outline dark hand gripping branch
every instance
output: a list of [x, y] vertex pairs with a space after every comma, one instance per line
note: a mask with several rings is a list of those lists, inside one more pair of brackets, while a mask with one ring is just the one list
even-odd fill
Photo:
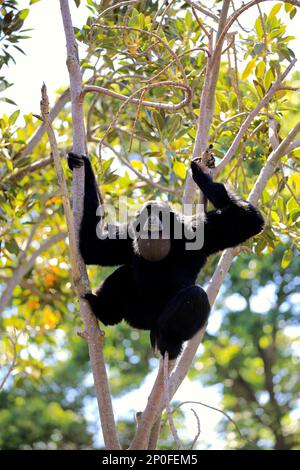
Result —
[[[86, 296], [96, 317], [106, 325], [113, 325], [124, 319], [135, 328], [150, 330], [151, 345], [159, 349], [162, 355], [168, 350], [170, 359], [176, 358], [180, 353], [183, 341], [190, 339], [207, 321], [210, 311], [210, 307], [206, 293], [196, 282], [197, 277], [207, 258], [211, 254], [239, 244], [260, 232], [264, 225], [263, 218], [254, 206], [230, 193], [223, 184], [213, 182], [210, 176], [204, 173], [195, 160], [191, 165], [194, 180], [208, 200], [217, 208], [207, 213], [204, 225], [204, 246], [196, 251], [186, 250], [186, 240], [175, 240], [172, 231], [177, 223], [189, 230], [198, 224], [195, 216], [189, 223], [169, 208], [171, 223], [170, 237], [171, 249], [163, 259], [154, 262], [145, 259], [137, 243], [128, 236], [131, 229], [135, 222], [118, 226], [107, 226], [104, 232], [114, 236], [98, 238], [96, 230], [101, 220], [101, 215], [95, 214], [100, 205], [99, 192], [90, 162], [87, 157], [70, 153], [68, 160], [70, 169], [84, 165], [85, 169], [85, 182], [84, 213], [80, 230], [80, 250], [86, 264], [94, 264], [102, 266], [120, 266], [97, 289], [94, 294], [90, 293]], [[142, 211], [147, 211], [160, 205], [153, 201], [143, 206]]]

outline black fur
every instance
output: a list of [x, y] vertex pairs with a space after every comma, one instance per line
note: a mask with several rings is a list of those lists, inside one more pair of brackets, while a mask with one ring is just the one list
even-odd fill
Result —
[[84, 213], [80, 230], [80, 250], [85, 263], [103, 266], [121, 266], [106, 279], [94, 294], [90, 293], [86, 296], [96, 317], [106, 325], [114, 325], [124, 319], [133, 327], [150, 331], [151, 346], [158, 348], [162, 355], [167, 350], [171, 359], [176, 358], [181, 351], [183, 342], [193, 337], [198, 330], [204, 326], [208, 319], [210, 307], [206, 293], [195, 281], [208, 256], [221, 250], [238, 245], [261, 231], [264, 225], [263, 217], [254, 206], [230, 193], [223, 184], [213, 182], [210, 176], [203, 172], [196, 162], [192, 162], [191, 167], [194, 180], [206, 197], [217, 209], [206, 213], [204, 224], [204, 246], [197, 251], [186, 250], [186, 239], [178, 240], [171, 236], [176, 224], [185, 224], [189, 231], [195, 231], [198, 221], [196, 217], [185, 219], [171, 210], [172, 222], [170, 231], [171, 247], [169, 254], [162, 260], [154, 262], [144, 260], [131, 237], [121, 238], [132, 228], [133, 224], [105, 227], [115, 233], [115, 238], [98, 239], [96, 232], [96, 227], [102, 217], [95, 215], [99, 205], [99, 193], [93, 171], [88, 158], [69, 153], [68, 163], [71, 170], [84, 164], [85, 168], [85, 182]]

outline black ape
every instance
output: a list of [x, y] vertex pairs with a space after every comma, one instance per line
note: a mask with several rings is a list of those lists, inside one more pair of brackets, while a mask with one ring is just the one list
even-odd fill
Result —
[[[99, 193], [93, 171], [88, 158], [70, 152], [68, 162], [71, 170], [84, 164], [85, 168], [85, 182], [84, 213], [80, 230], [80, 250], [85, 263], [103, 266], [122, 265], [106, 279], [94, 294], [90, 293], [86, 296], [96, 317], [106, 325], [114, 325], [124, 319], [133, 327], [150, 331], [151, 346], [158, 348], [163, 356], [166, 350], [172, 360], [180, 354], [183, 342], [191, 338], [207, 321], [211, 309], [205, 291], [195, 283], [200, 270], [204, 265], [209, 255], [226, 248], [235, 246], [260, 232], [264, 225], [263, 218], [255, 207], [249, 203], [228, 192], [223, 184], [213, 182], [210, 176], [203, 172], [195, 160], [191, 165], [194, 180], [209, 201], [214, 205], [217, 209], [206, 213], [204, 219], [199, 216], [184, 218], [172, 211], [167, 204], [151, 201], [142, 207], [136, 219], [132, 223], [116, 226], [105, 226], [110, 235], [106, 238], [97, 236], [96, 229], [102, 217], [95, 215], [99, 205]], [[186, 243], [197, 230], [202, 221], [204, 229], [204, 245], [198, 250], [187, 250]], [[163, 226], [166, 214], [169, 216], [168, 235], [162, 236], [166, 233]], [[181, 228], [186, 230], [180, 238], [174, 235]], [[153, 240], [140, 234], [157, 235]], [[130, 235], [135, 234], [134, 240]]]

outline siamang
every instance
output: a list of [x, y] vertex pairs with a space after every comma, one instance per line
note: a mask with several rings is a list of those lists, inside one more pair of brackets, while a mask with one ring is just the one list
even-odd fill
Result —
[[[96, 317], [105, 325], [115, 325], [123, 319], [132, 327], [150, 331], [151, 346], [158, 349], [162, 355], [167, 351], [170, 359], [174, 359], [180, 354], [183, 342], [190, 339], [206, 324], [210, 311], [210, 306], [206, 292], [195, 282], [209, 255], [230, 247], [235, 247], [261, 231], [264, 225], [264, 220], [257, 208], [228, 190], [223, 184], [215, 182], [203, 169], [202, 164], [196, 159], [190, 163], [193, 179], [207, 199], [216, 208], [200, 215], [185, 217], [174, 212], [165, 202], [149, 201], [143, 205], [134, 219], [127, 224], [111, 225], [106, 224], [100, 235], [98, 226], [103, 226], [103, 215], [99, 215], [100, 195], [92, 167], [88, 157], [70, 152], [68, 156], [68, 165], [71, 170], [84, 165], [85, 172], [84, 210], [80, 230], [80, 251], [86, 265], [119, 266], [94, 292], [85, 295]], [[203, 234], [203, 243], [189, 250], [187, 243], [192, 246], [200, 229]]]

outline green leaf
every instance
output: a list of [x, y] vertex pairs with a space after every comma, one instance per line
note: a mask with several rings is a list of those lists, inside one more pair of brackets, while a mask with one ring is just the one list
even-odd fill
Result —
[[135, 8], [133, 9], [128, 22], [128, 26], [136, 28], [139, 28], [140, 26], [140, 22], [139, 11]]
[[20, 250], [18, 245], [15, 239], [11, 238], [10, 240], [5, 242], [5, 246], [7, 250], [11, 253], [16, 255], [18, 254]]
[[295, 7], [293, 7], [292, 11], [290, 13], [290, 19], [293, 19], [297, 12], [297, 8]]
[[296, 208], [297, 209], [293, 209], [288, 215], [289, 220], [293, 221], [291, 222], [296, 222], [300, 220], [300, 209]]
[[293, 253], [292, 249], [289, 249], [285, 251], [281, 262], [281, 267], [284, 269], [286, 269], [290, 263], [292, 259], [293, 255]]
[[270, 20], [275, 17], [278, 12], [279, 12], [282, 6], [282, 4], [278, 3], [280, 4], [275, 5], [271, 10], [270, 14], [268, 15], [268, 19]]
[[263, 36], [263, 30], [260, 17], [258, 17], [255, 22], [255, 28], [258, 38], [262, 38]]
[[254, 68], [256, 63], [256, 59], [251, 59], [246, 66], [244, 71], [242, 75], [242, 79], [245, 80], [246, 80], [251, 73], [253, 69]]
[[2, 98], [0, 98], [0, 101], [7, 102], [5, 103], [11, 104], [17, 106], [17, 104], [12, 100], [8, 98], [4, 97]]
[[30, 0], [30, 5], [32, 5], [40, 1], [41, 0]]
[[172, 140], [174, 137], [177, 131], [180, 129], [181, 125], [181, 116], [178, 114], [172, 116], [171, 117], [168, 124], [168, 135], [170, 140]]
[[285, 3], [284, 7], [286, 12], [288, 13], [289, 12], [294, 8], [293, 5], [289, 4], [290, 3]]
[[264, 61], [261, 61], [257, 64], [255, 72], [256, 73], [256, 77], [259, 79], [263, 78], [264, 76], [266, 66]]
[[11, 172], [14, 170], [13, 164], [12, 164], [11, 160], [7, 159], [6, 160], [6, 164], [8, 168]]
[[9, 123], [10, 125], [14, 125], [19, 116], [20, 112], [20, 110], [16, 110], [9, 118]]
[[81, 0], [74, 0], [75, 4], [77, 8], [80, 6]]
[[184, 163], [177, 161], [175, 161], [173, 165], [173, 169], [175, 173], [178, 176], [183, 179], [186, 177], [186, 167]]
[[154, 121], [156, 128], [160, 131], [158, 132], [162, 132], [162, 131], [164, 127], [164, 122], [163, 118], [159, 112], [157, 111], [153, 111], [151, 112], [153, 123]]
[[19, 13], [19, 17], [21, 20], [25, 20], [29, 13], [29, 9], [23, 9], [25, 10], [21, 10]]
[[267, 91], [270, 87], [272, 83], [275, 79], [274, 75], [271, 69], [269, 69], [266, 74], [265, 79], [265, 87]]
[[257, 91], [259, 97], [262, 98], [265, 94], [265, 90], [262, 84], [256, 80], [253, 80], [253, 82]]
[[188, 30], [191, 28], [192, 22], [192, 16], [189, 9], [188, 9], [186, 13], [185, 20], [185, 24]]

